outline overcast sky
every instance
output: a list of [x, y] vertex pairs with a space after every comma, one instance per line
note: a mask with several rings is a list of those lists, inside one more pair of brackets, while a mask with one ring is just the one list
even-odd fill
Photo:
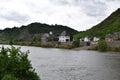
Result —
[[38, 22], [50, 24], [57, 24], [66, 25], [70, 27], [80, 31], [88, 29], [97, 24], [103, 20], [111, 14], [111, 13], [119, 8], [120, 8], [120, 0], [0, 0], [0, 29], [3, 29], [7, 27], [13, 27], [15, 26], [20, 27], [21, 25], [25, 25], [29, 24], [33, 22]]

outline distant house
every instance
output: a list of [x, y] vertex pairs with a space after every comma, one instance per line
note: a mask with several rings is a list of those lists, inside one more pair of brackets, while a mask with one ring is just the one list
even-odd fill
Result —
[[106, 34], [105, 40], [109, 42], [112, 41], [114, 41], [114, 36], [112, 34], [108, 34], [107, 36]]
[[84, 42], [90, 42], [91, 40], [91, 38], [87, 36], [85, 37], [84, 38]]
[[48, 37], [49, 37], [51, 36], [47, 33], [45, 33], [41, 35], [41, 42], [47, 42], [48, 41]]
[[87, 36], [83, 38], [80, 38], [80, 46], [90, 46], [91, 42], [91, 38], [88, 36]]
[[93, 41], [96, 42], [97, 42], [101, 39], [98, 37], [93, 37]]
[[60, 35], [59, 38], [59, 42], [70, 42], [70, 36], [65, 32], [67, 31], [63, 31]]
[[98, 37], [93, 37], [93, 40], [91, 41], [91, 45], [97, 45], [99, 40], [101, 39]]
[[45, 33], [41, 35], [41, 44], [46, 45], [47, 44], [51, 45], [55, 45], [58, 44], [58, 36], [54, 35], [53, 32], [50, 31], [49, 33]]
[[52, 42], [57, 42], [58, 40], [58, 35], [57, 37], [54, 33], [53, 35], [53, 32], [49, 32], [49, 36], [50, 34], [49, 39], [48, 41], [54, 43]]
[[95, 45], [99, 43], [97, 42], [101, 39], [98, 37], [91, 37], [87, 36], [83, 38], [80, 38], [80, 46], [86, 46]]
[[119, 37], [120, 39], [120, 32], [114, 32], [116, 33], [109, 34], [105, 36], [105, 40], [109, 42], [114, 41], [116, 41]]

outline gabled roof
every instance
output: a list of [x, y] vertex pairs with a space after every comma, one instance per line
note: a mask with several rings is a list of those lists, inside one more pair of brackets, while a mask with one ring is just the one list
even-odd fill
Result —
[[59, 35], [62, 36], [69, 36], [66, 31], [64, 31]]

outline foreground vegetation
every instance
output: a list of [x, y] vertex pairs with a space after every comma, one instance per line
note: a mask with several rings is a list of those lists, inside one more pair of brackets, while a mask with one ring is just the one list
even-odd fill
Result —
[[35, 71], [35, 70], [32, 66], [29, 60], [28, 59], [28, 53], [30, 52], [26, 51], [28, 52], [22, 52], [21, 53], [20, 48], [16, 48], [12, 46], [11, 48], [6, 48], [2, 47], [0, 51], [0, 80], [40, 80], [36, 72]]

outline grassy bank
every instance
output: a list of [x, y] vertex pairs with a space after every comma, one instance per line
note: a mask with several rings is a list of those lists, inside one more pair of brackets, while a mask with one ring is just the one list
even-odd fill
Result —
[[[28, 46], [33, 46], [37, 47], [50, 48], [55, 48], [68, 49], [72, 49], [76, 47], [72, 45], [61, 45], [49, 44], [42, 44], [39, 42], [33, 42], [35, 43], [27, 42], [18, 42], [16, 43], [10, 44], [11, 45], [15, 45]], [[8, 44], [10, 43], [6, 43], [7, 44]], [[4, 43], [4, 44], [5, 44], [5, 43]]]

